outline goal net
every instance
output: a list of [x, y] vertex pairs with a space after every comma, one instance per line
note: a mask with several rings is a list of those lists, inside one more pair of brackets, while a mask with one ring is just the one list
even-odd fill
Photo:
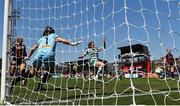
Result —
[[[6, 64], [7, 70], [2, 72], [6, 73], [6, 81], [5, 85], [7, 89], [1, 89], [1, 92], [5, 92], [4, 104], [49, 105], [176, 105], [180, 104], [179, 85], [180, 45], [179, 47], [180, 35], [180, 0], [9, 0], [10, 5], [8, 23], [9, 27], [8, 38], [3, 40], [10, 41], [7, 45], [8, 58], [6, 58], [8, 64]], [[27, 54], [31, 51], [33, 46], [43, 37], [43, 33], [46, 26], [50, 26], [55, 30], [55, 34], [72, 42], [82, 41], [82, 43], [76, 46], [72, 46], [61, 43], [57, 43], [55, 53], [55, 64], [53, 73], [48, 71], [46, 65], [43, 60], [40, 70], [36, 70], [35, 76], [22, 79], [15, 84], [12, 84], [14, 78], [17, 78], [22, 73], [20, 71], [24, 62], [18, 63], [18, 60], [13, 60], [12, 49], [18, 38], [23, 39], [23, 44], [25, 45]], [[34, 60], [37, 53], [37, 48], [30, 59], [25, 62], [25, 73], [32, 69]], [[38, 85], [44, 77], [45, 73], [49, 73], [52, 77], [48, 81], [43, 84], [43, 89], [39, 91], [35, 90]], [[98, 49], [91, 49], [90, 42], [93, 42]], [[78, 58], [84, 53], [88, 54], [82, 58]], [[167, 55], [169, 51], [171, 55]], [[12, 72], [13, 68], [16, 71]], [[16, 54], [18, 50], [16, 47]]]

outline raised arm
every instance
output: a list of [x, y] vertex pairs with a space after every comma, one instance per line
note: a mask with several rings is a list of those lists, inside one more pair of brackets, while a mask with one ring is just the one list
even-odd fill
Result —
[[105, 49], [102, 47], [100, 48], [96, 48], [97, 51], [100, 52], [98, 51], [103, 51]]

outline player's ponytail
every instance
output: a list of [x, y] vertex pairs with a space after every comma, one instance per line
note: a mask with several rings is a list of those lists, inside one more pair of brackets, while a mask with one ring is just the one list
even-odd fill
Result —
[[51, 26], [46, 26], [43, 33], [43, 36], [47, 36], [52, 33], [56, 33], [55, 32], [54, 28], [50, 27]]

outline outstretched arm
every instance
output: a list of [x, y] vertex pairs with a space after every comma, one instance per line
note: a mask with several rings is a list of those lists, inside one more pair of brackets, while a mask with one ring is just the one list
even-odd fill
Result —
[[59, 37], [57, 37], [56, 40], [56, 42], [60, 42], [68, 45], [75, 46], [81, 43], [83, 41], [76, 42], [72, 42], [66, 39]]
[[58, 38], [57, 36], [56, 41], [59, 42], [69, 45], [73, 45], [72, 44], [69, 40], [59, 37]]
[[80, 59], [84, 57], [85, 56], [82, 56], [78, 57], [78, 59]]
[[82, 56], [78, 57], [80, 59], [87, 55], [88, 53], [89, 52], [85, 51]]

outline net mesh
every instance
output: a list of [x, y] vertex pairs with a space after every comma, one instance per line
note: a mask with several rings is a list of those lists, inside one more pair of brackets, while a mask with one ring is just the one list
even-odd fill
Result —
[[[11, 40], [13, 43], [18, 35], [22, 36], [28, 52], [31, 48], [42, 36], [45, 26], [52, 26], [60, 37], [65, 38], [71, 41], [83, 40], [83, 43], [76, 46], [70, 46], [59, 43], [56, 48], [56, 61], [55, 72], [53, 75], [44, 86], [45, 90], [37, 92], [33, 90], [41, 80], [40, 75], [36, 75], [36, 76], [27, 80], [27, 85], [22, 85], [21, 82], [16, 84], [12, 90], [8, 95], [6, 99], [7, 103], [16, 104], [34, 104], [67, 105], [128, 105], [132, 104], [159, 105], [180, 104], [179, 85], [179, 46], [180, 34], [179, 30], [180, 24], [180, 0], [12, 0], [12, 11], [17, 10], [20, 12], [15, 12], [16, 17], [12, 27], [13, 31], [12, 32]], [[100, 52], [99, 53], [99, 58], [107, 65], [102, 70], [100, 74], [101, 76], [98, 80], [94, 80], [93, 77], [98, 69], [92, 67], [88, 61], [89, 57], [78, 59], [88, 47], [88, 42], [94, 41], [97, 47], [103, 47], [104, 44], [107, 48]], [[166, 65], [163, 57], [166, 56], [166, 48], [171, 48], [175, 63], [175, 78], [171, 79], [171, 74], [168, 74], [166, 70]], [[27, 70], [31, 67], [34, 54], [28, 62], [26, 68]], [[156, 72], [158, 65], [162, 70], [162, 75], [160, 75]], [[75, 63], [78, 63], [76, 68]]]

